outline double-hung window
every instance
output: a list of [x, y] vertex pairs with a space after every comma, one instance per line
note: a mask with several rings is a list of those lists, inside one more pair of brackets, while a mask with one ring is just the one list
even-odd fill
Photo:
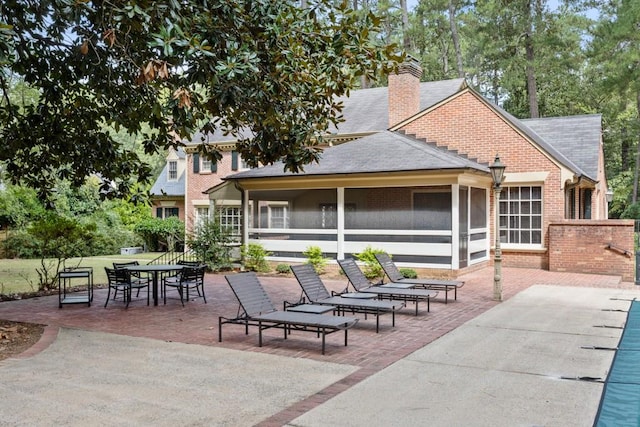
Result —
[[177, 161], [169, 161], [168, 164], [168, 180], [171, 181], [175, 181], [178, 179], [177, 168]]
[[208, 220], [209, 212], [209, 208], [207, 207], [197, 207], [195, 210], [195, 224], [196, 228], [204, 224]]
[[269, 228], [289, 228], [289, 222], [287, 206], [283, 205], [269, 205]]
[[499, 211], [500, 237], [502, 243], [508, 244], [519, 245], [540, 246], [542, 243], [542, 186], [523, 186], [517, 187], [513, 186], [511, 187], [504, 187], [501, 193]]

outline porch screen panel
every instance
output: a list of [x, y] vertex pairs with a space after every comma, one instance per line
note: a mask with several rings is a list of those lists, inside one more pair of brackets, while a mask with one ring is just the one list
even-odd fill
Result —
[[271, 254], [275, 258], [304, 258], [303, 252], [310, 246], [319, 246], [323, 252], [324, 256], [335, 256], [337, 249], [337, 191], [333, 189], [301, 189], [299, 190], [266, 190], [249, 192], [249, 199], [253, 206], [254, 217], [249, 228], [249, 240], [261, 243]]
[[487, 223], [487, 212], [486, 189], [478, 188], [471, 188], [470, 199], [471, 199], [470, 214], [470, 220], [471, 228], [485, 228]]
[[402, 262], [423, 264], [437, 267], [450, 268], [452, 257], [452, 195], [450, 186], [427, 187], [353, 188], [345, 188], [345, 219], [344, 250], [347, 257], [360, 252], [369, 246], [384, 250], [393, 255], [395, 260]]
[[362, 230], [409, 230], [413, 228], [412, 219], [411, 188], [366, 188], [364, 189], [345, 189], [345, 229]]

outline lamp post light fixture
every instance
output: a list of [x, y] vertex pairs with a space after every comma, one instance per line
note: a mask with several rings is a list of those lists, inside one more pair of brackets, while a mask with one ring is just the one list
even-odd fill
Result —
[[501, 161], [497, 153], [493, 164], [489, 166], [493, 180], [495, 219], [495, 238], [494, 261], [494, 275], [493, 298], [496, 301], [503, 301], [502, 290], [501, 254], [500, 241], [499, 212], [500, 193], [502, 189], [501, 185], [504, 178], [504, 172], [506, 167]]

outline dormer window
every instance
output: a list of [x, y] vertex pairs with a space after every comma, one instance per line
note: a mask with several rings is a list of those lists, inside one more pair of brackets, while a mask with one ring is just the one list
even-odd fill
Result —
[[172, 181], [176, 181], [178, 179], [177, 166], [177, 161], [173, 160], [175, 161], [169, 161], [168, 164], [168, 180]]

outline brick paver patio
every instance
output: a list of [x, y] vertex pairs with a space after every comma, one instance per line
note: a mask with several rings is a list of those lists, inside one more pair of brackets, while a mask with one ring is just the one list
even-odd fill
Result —
[[[492, 301], [493, 269], [489, 267], [459, 277], [467, 283], [458, 293], [458, 300], [445, 305], [441, 297], [432, 302], [430, 312], [426, 312], [426, 304], [422, 304], [419, 315], [415, 316], [412, 304], [396, 315], [396, 328], [391, 328], [391, 315], [381, 316], [379, 334], [375, 334], [375, 318], [362, 319], [355, 328], [349, 331], [349, 347], [343, 347], [343, 334], [328, 335], [326, 355], [321, 355], [319, 340], [312, 334], [295, 333], [285, 341], [280, 330], [265, 331], [263, 348], [257, 347], [257, 331], [253, 327], [246, 336], [242, 326], [226, 324], [223, 330], [223, 343], [218, 342], [218, 316], [235, 317], [239, 305], [222, 275], [208, 274], [206, 280], [207, 305], [200, 299], [187, 303], [183, 309], [178, 299], [169, 300], [166, 305], [148, 306], [141, 300], [133, 302], [126, 311], [122, 302], [110, 303], [107, 308], [103, 308], [107, 290], [96, 290], [93, 306], [71, 305], [58, 309], [57, 296], [44, 297], [0, 303], [0, 319], [47, 324], [45, 335], [41, 341], [23, 356], [28, 356], [45, 348], [56, 337], [58, 327], [75, 328], [163, 340], [222, 347], [244, 351], [262, 352], [289, 357], [299, 357], [358, 366], [358, 371], [325, 389], [262, 422], [262, 426], [277, 426], [285, 424], [307, 411], [484, 312], [498, 303]], [[634, 284], [621, 282], [619, 277], [566, 273], [555, 273], [534, 269], [503, 268], [504, 298], [509, 298], [532, 285], [553, 285], [637, 289]], [[262, 277], [261, 281], [277, 307], [281, 307], [284, 300], [295, 301], [300, 297], [300, 288], [294, 278], [280, 277]], [[325, 280], [326, 285], [333, 290], [342, 290], [347, 280]]]

